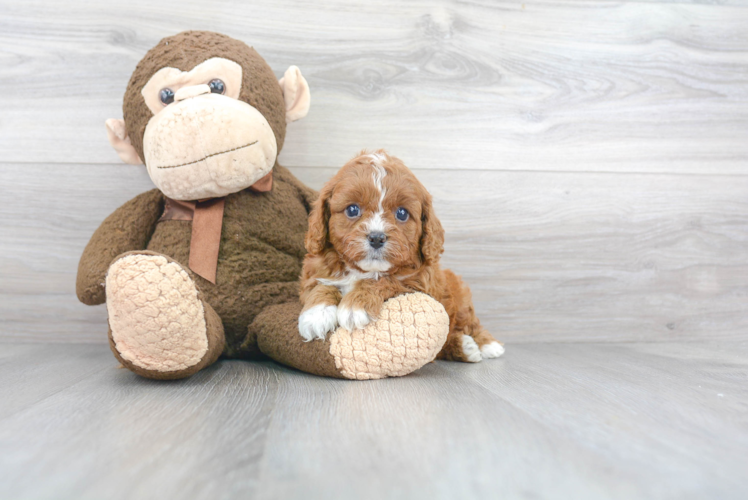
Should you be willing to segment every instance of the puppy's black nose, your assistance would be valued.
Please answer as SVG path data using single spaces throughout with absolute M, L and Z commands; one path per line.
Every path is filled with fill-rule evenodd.
M 386 235 L 381 232 L 375 232 L 368 234 L 368 238 L 370 246 L 375 249 L 381 248 L 384 244 L 386 240 Z

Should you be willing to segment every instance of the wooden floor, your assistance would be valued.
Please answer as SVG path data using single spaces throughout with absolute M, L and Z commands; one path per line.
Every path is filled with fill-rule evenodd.
M 111 499 L 136 498 L 323 498 L 503 498 L 661 498 L 744 499 L 748 494 L 748 342 L 714 343 L 560 343 L 510 344 L 505 358 L 472 365 L 436 362 L 405 378 L 366 382 L 339 381 L 302 374 L 268 362 L 224 361 L 190 379 L 176 382 L 151 382 L 119 368 L 105 345 L 0 344 L 0 498 Z

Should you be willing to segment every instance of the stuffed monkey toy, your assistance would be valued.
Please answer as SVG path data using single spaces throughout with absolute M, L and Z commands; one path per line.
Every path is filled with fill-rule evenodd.
M 354 379 L 367 379 L 406 375 L 435 358 L 446 338 L 449 320 L 441 304 L 424 294 L 405 294 L 388 301 L 379 320 L 358 331 L 337 330 L 326 339 L 305 342 L 298 332 L 300 275 L 308 213 L 317 195 L 276 162 L 284 141 L 287 123 L 305 117 L 310 105 L 310 89 L 297 67 L 291 66 L 279 82 L 261 55 L 244 43 L 218 33 L 189 31 L 164 39 L 139 62 L 125 91 L 122 120 L 110 119 L 106 123 L 109 140 L 121 158 L 129 164 L 144 164 L 156 188 L 132 199 L 112 213 L 93 234 L 80 259 L 76 287 L 78 298 L 87 305 L 107 304 L 110 346 L 116 358 L 131 371 L 152 379 L 178 379 L 194 374 L 222 357 L 250 359 L 264 355 L 289 366 L 317 375 Z

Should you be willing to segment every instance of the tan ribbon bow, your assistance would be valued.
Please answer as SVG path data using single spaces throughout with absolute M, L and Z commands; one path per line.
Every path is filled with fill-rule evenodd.
M 173 220 L 179 220 L 192 221 L 192 229 L 188 267 L 195 273 L 216 285 L 217 266 L 226 197 L 193 201 L 178 201 L 167 198 L 163 215 L 158 221 Z M 259 192 L 271 191 L 273 180 L 271 172 L 255 183 L 249 189 Z
M 215 198 L 196 202 L 193 216 L 189 260 L 189 266 L 192 271 L 214 284 L 216 283 L 217 264 L 225 202 L 225 198 Z

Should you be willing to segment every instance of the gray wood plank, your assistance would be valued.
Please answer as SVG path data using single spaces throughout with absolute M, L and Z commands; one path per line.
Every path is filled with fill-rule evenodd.
M 80 344 L 63 350 L 59 345 L 15 344 L 2 343 L 0 349 L 0 419 L 22 410 L 73 385 L 99 371 L 119 363 L 113 363 L 111 354 L 107 345 L 93 344 Z
M 745 173 L 748 145 L 743 133 L 748 125 L 747 8 L 740 6 L 661 2 L 571 2 L 556 0 L 540 3 L 468 1 L 363 2 L 338 0 L 321 5 L 297 0 L 243 3 L 216 0 L 207 13 L 204 2 L 173 0 L 156 4 L 143 0 L 117 4 L 104 2 L 36 0 L 0 3 L 0 63 L 4 69 L 0 78 L 0 158 L 7 162 L 102 163 L 119 161 L 106 143 L 103 122 L 121 115 L 121 95 L 136 63 L 160 38 L 189 28 L 221 31 L 255 45 L 280 76 L 289 64 L 299 64 L 310 83 L 314 102 L 309 117 L 291 127 L 281 160 L 295 166 L 338 166 L 362 147 L 388 147 L 419 168 L 728 173 Z
M 5 498 L 238 498 L 566 498 L 593 499 L 636 498 L 744 498 L 748 491 L 748 342 L 703 342 L 699 343 L 601 344 L 509 344 L 505 358 L 472 365 L 436 362 L 405 378 L 364 383 L 311 377 L 267 362 L 224 361 L 186 381 L 150 382 L 115 367 L 114 358 L 102 350 L 96 355 L 113 366 L 94 372 L 82 380 L 0 420 L 0 494 Z M 90 363 L 77 345 L 61 345 L 59 356 Z M 57 372 L 53 364 L 38 364 L 40 375 L 52 378 Z M 42 378 L 17 382 L 21 389 L 35 389 Z M 16 351 L 32 364 L 39 353 Z M 0 363 L 0 381 L 14 373 Z
M 694 490 L 711 487 L 706 483 L 718 483 L 721 491 L 703 495 L 718 498 L 747 493 L 748 452 L 748 385 L 747 343 L 738 344 L 620 344 L 612 345 L 564 344 L 541 344 L 520 347 L 513 362 L 523 365 L 522 369 L 495 371 L 488 365 L 478 366 L 473 379 L 485 389 L 531 415 L 546 427 L 574 439 L 584 449 L 593 449 L 612 463 L 617 478 L 651 467 L 648 491 L 640 491 L 629 498 L 661 497 L 680 498 L 692 497 Z M 445 365 L 452 375 L 460 374 L 459 366 Z M 713 470 L 715 475 L 706 480 L 705 470 Z
M 536 341 L 623 340 L 745 339 L 748 324 L 748 176 L 720 176 L 464 171 L 456 183 L 453 171 L 419 170 L 419 177 L 435 196 L 436 210 L 448 233 L 443 264 L 461 274 L 473 290 L 477 310 L 485 325 L 500 338 Z M 0 252 L 5 256 L 0 268 L 0 338 L 45 341 L 106 341 L 105 310 L 79 305 L 74 295 L 74 280 L 80 253 L 98 224 L 121 203 L 152 186 L 142 167 L 93 165 L 52 166 L 21 164 L 0 169 L 0 185 L 15 186 L 0 207 Z M 303 181 L 318 189 L 333 173 L 334 169 L 292 168 Z M 74 190 L 58 192 L 55 188 L 71 177 L 80 180 Z
M 417 376 L 375 384 L 347 385 L 334 391 L 331 382 L 299 374 L 280 386 L 274 423 L 269 429 L 268 441 L 275 445 L 267 447 L 260 489 L 261 496 L 269 498 L 303 498 L 313 477 L 314 490 L 333 493 L 338 498 L 516 498 L 536 488 L 538 477 L 555 486 L 557 497 L 572 497 L 582 492 L 603 499 L 607 487 L 626 489 L 627 478 L 615 477 L 594 454 L 580 448 L 566 436 L 550 433 L 522 412 L 498 398 L 494 398 L 462 376 L 448 377 L 442 363 L 419 370 Z M 287 465 L 288 457 L 315 456 L 315 460 Z M 564 461 L 544 451 L 563 448 Z M 529 463 L 534 468 L 535 479 L 521 472 Z M 490 368 L 505 369 L 500 361 Z
M 101 357 L 109 366 L 65 390 L 40 401 L 34 407 L 0 420 L 0 495 L 6 498 L 130 498 L 200 498 L 233 497 L 232 490 L 250 495 L 255 487 L 258 470 L 257 465 L 263 453 L 265 432 L 275 396 L 276 377 L 271 369 L 260 364 L 225 362 L 184 381 L 158 382 L 143 379 L 124 369 L 119 369 L 111 353 L 102 353 Z M 76 357 L 80 346 L 60 346 L 61 355 Z M 39 367 L 48 377 L 56 374 L 44 365 Z
M 745 411 L 748 392 L 738 380 L 745 380 L 748 371 L 743 344 L 738 357 L 732 347 L 676 349 L 702 355 L 700 364 L 684 363 L 665 346 L 648 347 L 666 354 L 642 356 L 631 346 L 557 345 L 552 344 L 522 345 L 510 344 L 506 359 L 473 366 L 441 362 L 419 371 L 416 377 L 351 387 L 320 397 L 326 382 L 302 376 L 281 386 L 275 414 L 280 418 L 269 428 L 268 441 L 282 444 L 268 448 L 261 491 L 271 498 L 302 498 L 312 476 L 315 488 L 348 498 L 656 498 L 740 497 L 748 485 L 744 473 L 748 468 Z M 317 460 L 296 462 L 291 471 L 284 463 L 288 456 L 301 456 L 310 452 Z M 729 393 L 729 403 L 720 399 L 714 388 Z M 309 417 L 309 408 L 319 408 L 320 418 Z M 714 368 L 722 368 L 718 376 L 708 376 Z M 694 391 L 695 381 L 705 386 Z M 698 369 L 696 377 L 684 374 Z

